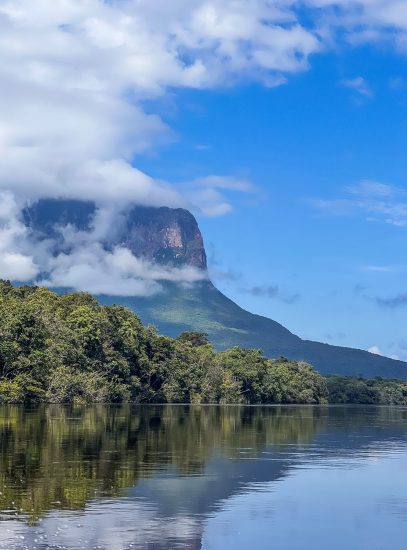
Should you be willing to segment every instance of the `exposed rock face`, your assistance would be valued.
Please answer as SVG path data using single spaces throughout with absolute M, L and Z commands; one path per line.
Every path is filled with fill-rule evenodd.
M 125 227 L 121 243 L 130 249 L 134 254 L 164 264 L 179 265 L 189 265 L 205 270 L 207 266 L 203 240 L 197 222 L 191 213 L 182 209 L 173 209 L 165 207 L 157 208 L 136 206 L 131 209 L 125 219 Z
M 100 242 L 108 249 L 118 246 L 124 246 L 130 249 L 133 254 L 139 257 L 162 264 L 177 266 L 190 265 L 203 270 L 207 268 L 206 256 L 202 236 L 194 216 L 186 210 L 163 207 L 158 208 L 139 206 L 133 206 L 110 222 L 111 226 Z M 25 222 L 39 240 L 53 238 L 59 246 L 59 250 L 64 249 L 64 245 L 60 228 L 69 225 L 80 231 L 92 231 L 97 213 L 97 208 L 94 202 L 74 200 L 44 199 L 25 209 L 24 214 Z

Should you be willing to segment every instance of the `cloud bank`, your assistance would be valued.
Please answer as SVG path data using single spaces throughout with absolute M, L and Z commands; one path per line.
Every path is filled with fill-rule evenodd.
M 352 44 L 388 42 L 399 51 L 407 53 L 407 5 L 401 0 L 215 0 L 109 0 L 3 0 L 0 5 L 0 174 L 0 276 L 23 281 L 36 277 L 57 260 L 47 256 L 44 247 L 32 242 L 18 214 L 26 202 L 45 197 L 58 197 L 94 200 L 102 209 L 114 204 L 115 210 L 130 202 L 153 206 L 183 206 L 208 216 L 223 215 L 232 209 L 227 193 L 253 191 L 252 183 L 226 176 L 207 175 L 185 187 L 155 180 L 137 168 L 137 157 L 171 138 L 171 130 L 161 117 L 145 108 L 146 101 L 159 99 L 168 92 L 183 88 L 206 89 L 235 85 L 243 81 L 256 81 L 268 86 L 282 86 L 290 75 L 309 69 L 311 56 L 333 48 L 342 41 Z M 85 249 L 76 248 L 70 259 L 58 258 L 72 281 L 89 281 L 88 288 L 95 289 L 90 283 L 95 272 L 102 268 L 98 289 L 109 293 L 110 282 L 118 277 L 126 291 L 135 292 L 140 280 L 146 281 L 144 267 L 132 258 L 118 274 L 117 257 L 126 252 L 120 249 L 101 259 L 96 243 L 90 244 L 92 261 L 86 262 Z M 60 284 L 60 265 L 54 265 L 48 284 Z M 405 222 L 407 212 L 396 213 L 392 204 L 389 219 Z M 146 293 L 151 291 L 163 273 L 156 273 L 157 279 L 148 279 Z M 367 90 L 362 79 L 352 83 L 361 93 Z
M 400 356 L 396 354 L 386 355 L 378 346 L 374 345 L 374 346 L 369 347 L 366 351 L 375 355 L 383 356 L 384 357 L 388 357 L 395 360 L 400 360 Z
M 309 55 L 319 49 L 319 39 L 299 24 L 291 10 L 281 2 L 220 0 L 216 2 L 174 0 L 170 3 L 156 0 L 127 1 L 78 0 L 40 0 L 34 4 L 28 0 L 5 0 L 0 7 L 0 77 L 3 84 L 0 90 L 0 188 L 11 189 L 20 197 L 35 199 L 41 197 L 71 197 L 105 201 L 132 201 L 150 205 L 185 205 L 189 201 L 172 187 L 156 181 L 134 167 L 134 157 L 169 137 L 170 130 L 158 115 L 147 113 L 143 101 L 163 96 L 169 88 L 205 89 L 233 83 L 237 79 L 261 80 L 270 85 L 281 83 L 284 74 L 307 69 Z M 218 188 L 216 180 L 210 189 Z

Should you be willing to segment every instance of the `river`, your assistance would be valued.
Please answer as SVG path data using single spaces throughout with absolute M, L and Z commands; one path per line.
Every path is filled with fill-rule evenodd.
M 51 405 L 33 409 L 7 406 L 0 407 L 0 550 L 96 549 L 109 550 L 197 549 L 210 550 L 270 549 L 277 550 L 390 550 L 405 549 L 407 530 L 407 409 L 386 407 L 296 406 L 277 407 L 152 405 L 67 407 Z

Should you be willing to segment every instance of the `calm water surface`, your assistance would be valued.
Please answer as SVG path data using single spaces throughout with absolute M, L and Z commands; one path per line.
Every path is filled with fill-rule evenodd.
M 348 550 L 405 549 L 407 537 L 407 408 L 330 407 L 102 406 L 79 408 L 49 406 L 34 410 L 17 407 L 0 407 L 0 549 L 94 549 L 113 550 L 136 549 L 249 549 Z

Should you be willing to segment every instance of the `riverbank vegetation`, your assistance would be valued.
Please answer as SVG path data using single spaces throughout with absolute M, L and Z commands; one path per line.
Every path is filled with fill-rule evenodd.
M 85 292 L 59 295 L 46 289 L 32 286 L 15 287 L 3 280 L 0 284 L 0 403 L 81 403 L 104 402 L 167 403 L 289 403 L 318 404 L 330 402 L 383 402 L 407 404 L 407 384 L 403 382 L 376 381 L 372 383 L 355 379 L 333 378 L 326 379 L 305 363 L 282 358 L 270 360 L 259 351 L 236 347 L 222 352 L 215 352 L 204 334 L 188 332 L 174 339 L 158 334 L 153 327 L 143 325 L 137 316 L 128 309 L 117 306 L 101 306 L 95 298 Z
M 386 379 L 380 378 L 368 379 L 353 377 L 347 377 L 333 376 L 327 378 L 328 398 L 330 403 L 345 404 L 365 404 L 388 405 L 400 405 L 407 406 L 407 381 Z

